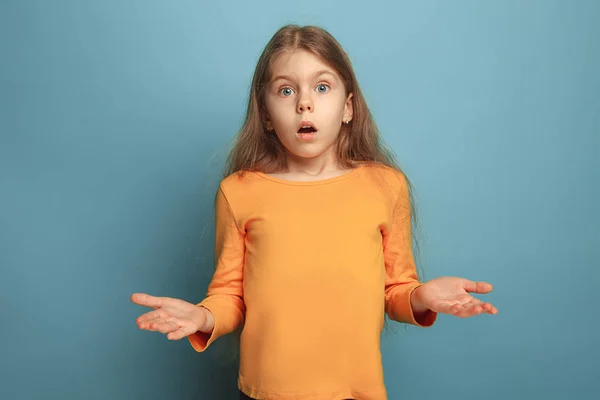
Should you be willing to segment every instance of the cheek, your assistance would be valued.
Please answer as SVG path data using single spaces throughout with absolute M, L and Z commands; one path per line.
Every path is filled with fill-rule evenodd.
M 285 124 L 286 121 L 289 121 L 289 114 L 294 112 L 295 108 L 293 108 L 291 101 L 273 101 L 265 103 L 265 106 L 273 124 L 278 125 Z
M 343 113 L 344 107 L 344 99 L 340 96 L 335 96 L 331 96 L 323 97 L 318 103 L 316 108 L 337 115 Z

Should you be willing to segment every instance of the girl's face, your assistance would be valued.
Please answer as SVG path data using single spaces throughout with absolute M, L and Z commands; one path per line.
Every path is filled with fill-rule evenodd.
M 265 102 L 267 113 L 265 118 L 268 131 L 273 129 L 281 142 L 293 158 L 309 159 L 332 157 L 334 146 L 343 122 L 352 119 L 352 94 L 346 95 L 345 88 L 338 74 L 316 56 L 305 50 L 296 50 L 282 55 L 272 64 L 272 78 L 266 87 Z M 302 128 L 303 124 L 312 128 Z

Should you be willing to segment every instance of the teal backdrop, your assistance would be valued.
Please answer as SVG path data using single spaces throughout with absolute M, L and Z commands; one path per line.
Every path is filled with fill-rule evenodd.
M 236 399 L 236 365 L 225 361 L 224 354 L 233 342 L 227 337 L 203 354 L 194 352 L 186 340 L 170 343 L 163 335 L 138 330 L 134 319 L 145 310 L 129 302 L 130 293 L 140 291 L 198 302 L 205 293 L 213 266 L 212 200 L 229 143 L 242 123 L 251 75 L 257 58 L 272 34 L 285 23 L 318 24 L 329 30 L 348 51 L 366 97 L 383 134 L 415 186 L 422 231 L 421 261 L 427 279 L 448 274 L 492 282 L 496 291 L 485 297 L 498 307 L 499 315 L 462 319 L 442 315 L 433 329 L 399 326 L 384 332 L 382 348 L 389 399 L 587 399 L 597 396 L 600 361 L 598 346 L 600 179 L 600 1 L 302 1 L 56 1 L 3 0 L 0 11 L 0 399 Z

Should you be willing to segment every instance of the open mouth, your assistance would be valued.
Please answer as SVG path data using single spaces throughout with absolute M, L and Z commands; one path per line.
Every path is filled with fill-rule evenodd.
M 317 130 L 311 122 L 307 121 L 306 121 L 302 123 L 301 124 L 297 132 L 297 133 L 300 138 L 300 139 L 307 140 L 313 139 L 316 136 Z
M 312 133 L 316 132 L 316 129 L 313 127 L 304 127 L 306 128 L 302 128 L 297 132 L 300 134 Z

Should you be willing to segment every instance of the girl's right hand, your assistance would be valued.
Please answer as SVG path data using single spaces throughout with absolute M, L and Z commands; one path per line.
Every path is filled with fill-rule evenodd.
M 131 301 L 139 305 L 153 308 L 155 309 L 140 316 L 135 320 L 138 326 L 142 330 L 157 331 L 166 334 L 169 340 L 178 340 L 188 336 L 198 331 L 206 333 L 211 333 L 214 327 L 214 318 L 211 312 L 206 308 L 197 306 L 188 302 L 178 299 L 166 297 L 157 297 L 142 293 L 135 293 L 130 297 Z

